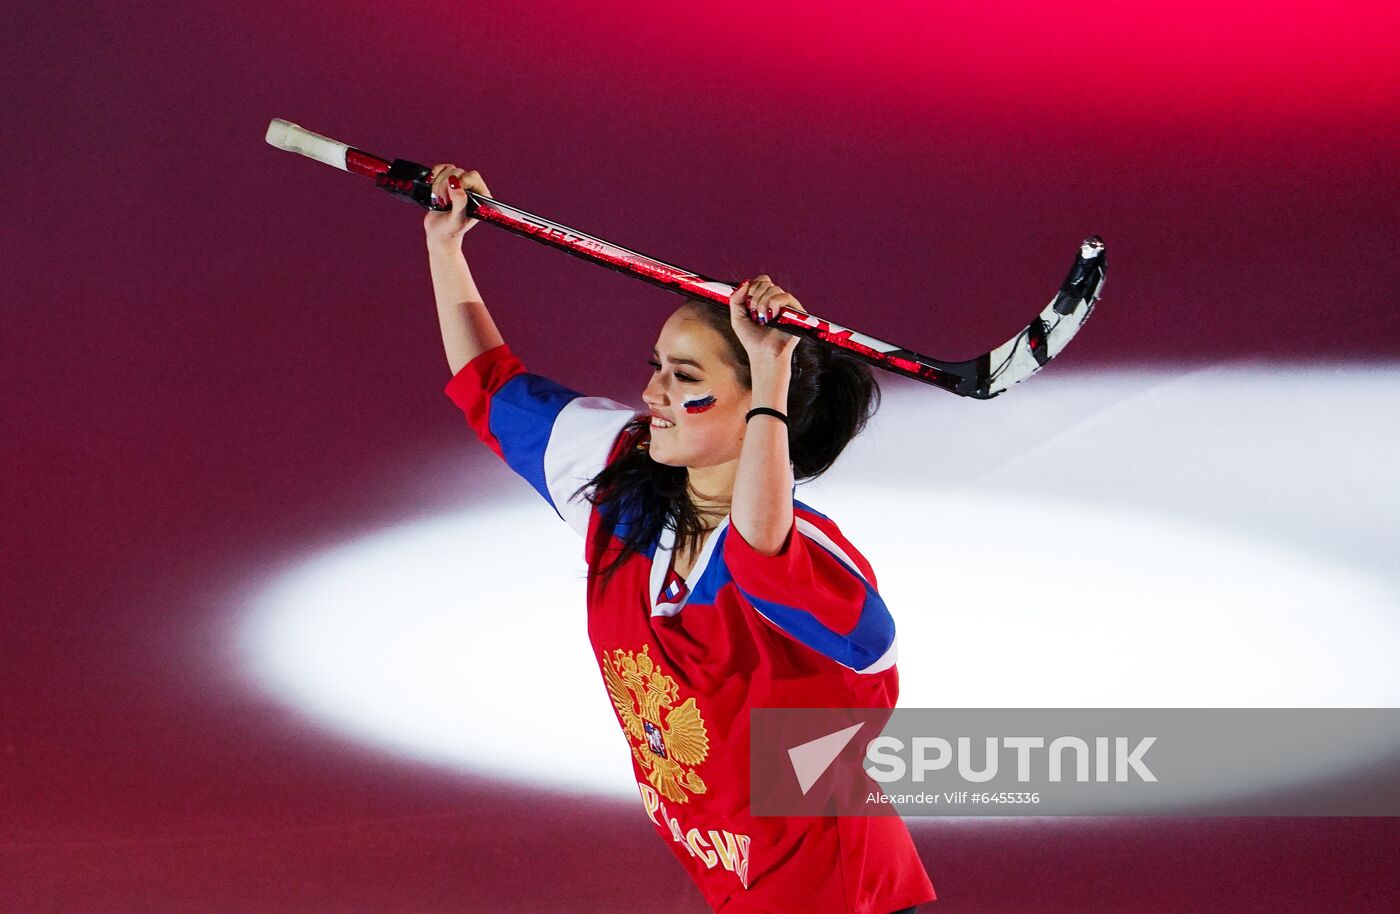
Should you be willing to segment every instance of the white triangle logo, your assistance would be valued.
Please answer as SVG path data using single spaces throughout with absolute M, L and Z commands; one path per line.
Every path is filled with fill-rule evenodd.
M 859 723 L 789 749 L 788 753 L 802 793 L 805 797 L 812 785 L 816 782 L 855 735 L 864 725 Z

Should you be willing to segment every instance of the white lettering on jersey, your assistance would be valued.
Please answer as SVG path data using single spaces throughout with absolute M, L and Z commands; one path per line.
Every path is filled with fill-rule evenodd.
M 707 829 L 708 841 L 695 826 L 684 832 L 678 819 L 670 815 L 656 790 L 647 783 L 638 782 L 645 810 L 652 822 L 670 833 L 673 841 L 682 845 L 690 855 L 702 861 L 709 870 L 720 864 L 727 870 L 735 873 L 744 888 L 748 888 L 750 836 L 724 830 Z

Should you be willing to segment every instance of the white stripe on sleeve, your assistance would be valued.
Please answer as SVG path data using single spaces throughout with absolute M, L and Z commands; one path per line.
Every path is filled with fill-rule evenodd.
M 543 469 L 552 500 L 561 517 L 580 535 L 586 535 L 592 505 L 582 496 L 575 497 L 576 490 L 594 476 L 605 466 L 608 455 L 619 433 L 636 412 L 632 408 L 618 402 L 598 397 L 579 397 L 569 402 L 555 418 L 543 459 Z

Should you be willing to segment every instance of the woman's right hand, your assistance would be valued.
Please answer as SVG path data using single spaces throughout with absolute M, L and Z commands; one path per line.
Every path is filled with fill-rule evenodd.
M 491 196 L 487 187 L 478 172 L 464 170 L 451 164 L 435 164 L 431 170 L 433 176 L 432 189 L 435 198 L 451 200 L 452 211 L 429 211 L 424 218 L 424 227 L 429 242 L 458 243 L 462 235 L 480 221 L 467 216 L 467 195 L 469 191 L 487 197 Z

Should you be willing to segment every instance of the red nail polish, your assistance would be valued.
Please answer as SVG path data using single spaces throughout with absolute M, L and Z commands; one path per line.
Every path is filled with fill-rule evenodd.
M 460 189 L 460 183 L 458 177 L 454 175 L 449 176 L 448 182 L 451 187 L 455 189 Z

